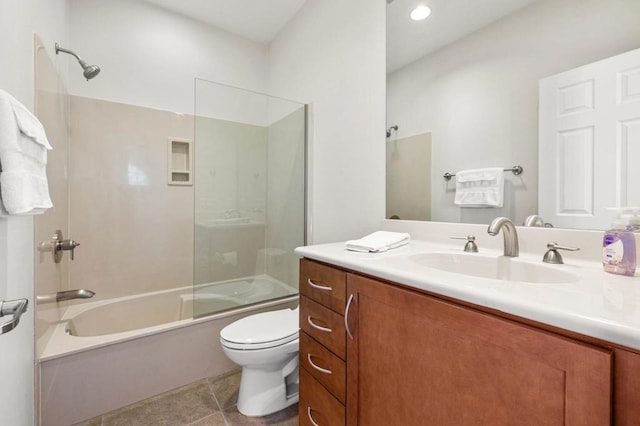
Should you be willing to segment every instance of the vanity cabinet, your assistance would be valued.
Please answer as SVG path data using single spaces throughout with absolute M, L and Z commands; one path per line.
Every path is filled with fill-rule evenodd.
M 409 290 L 349 273 L 347 293 L 355 296 L 348 312 L 349 326 L 354 338 L 347 340 L 347 424 L 374 425 L 463 425 L 467 424 L 500 425 L 606 425 L 611 423 L 612 368 L 612 351 L 580 342 Z
M 299 421 L 301 425 L 454 425 L 477 424 L 506 425 L 637 425 L 640 418 L 640 353 L 605 341 L 480 307 L 302 258 L 300 268 L 301 319 L 300 354 L 300 388 Z
M 345 424 L 346 384 L 346 337 L 344 317 L 347 275 L 345 271 L 303 258 L 300 263 L 300 366 L 299 425 L 327 425 L 336 426 Z

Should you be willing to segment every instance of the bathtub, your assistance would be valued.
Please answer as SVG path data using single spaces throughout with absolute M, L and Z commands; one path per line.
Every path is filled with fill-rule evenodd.
M 125 406 L 175 388 L 229 371 L 236 367 L 223 353 L 219 343 L 219 332 L 226 325 L 246 315 L 275 309 L 294 308 L 298 302 L 297 290 L 266 275 L 197 286 L 195 292 L 192 286 L 114 299 L 91 302 L 69 306 L 59 323 L 55 324 L 49 340 L 40 358 L 41 422 L 43 426 L 70 425 Z M 193 319 L 194 309 L 196 314 L 211 309 L 224 310 L 220 313 Z M 270 301 L 259 303 L 267 297 Z

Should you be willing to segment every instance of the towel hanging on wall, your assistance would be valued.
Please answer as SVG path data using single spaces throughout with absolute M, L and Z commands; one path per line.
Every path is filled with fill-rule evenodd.
M 503 167 L 494 167 L 489 168 L 465 170 L 456 172 L 456 191 L 454 203 L 462 207 L 503 207 L 504 182 Z
M 52 149 L 41 123 L 27 108 L 7 92 L 0 89 L 0 199 L 6 213 L 14 215 L 30 215 L 43 213 L 47 209 L 53 206 L 50 197 L 46 173 L 47 151 Z

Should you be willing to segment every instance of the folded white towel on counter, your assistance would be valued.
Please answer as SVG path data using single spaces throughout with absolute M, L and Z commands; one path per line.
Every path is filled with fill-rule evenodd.
M 377 231 L 360 239 L 347 241 L 345 245 L 346 249 L 349 250 L 363 252 L 382 252 L 405 245 L 409 242 L 410 238 L 409 234 L 405 233 L 392 232 L 388 231 Z
M 466 170 L 456 172 L 456 191 L 454 203 L 462 207 L 503 207 L 504 181 L 504 173 L 503 168 L 494 167 L 496 168 L 489 168 Z
M 0 198 L 5 211 L 9 214 L 22 215 L 40 214 L 52 206 L 46 173 L 47 150 L 53 149 L 48 141 L 43 127 L 39 120 L 23 105 L 7 92 L 0 90 Z

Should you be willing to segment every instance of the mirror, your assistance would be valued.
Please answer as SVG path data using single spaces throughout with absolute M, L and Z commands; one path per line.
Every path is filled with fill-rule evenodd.
M 407 141 L 421 135 L 429 135 L 430 163 L 415 154 L 413 161 L 421 161 L 416 168 L 428 171 L 428 177 L 402 191 L 388 184 L 387 219 L 396 214 L 400 219 L 427 220 L 443 222 L 486 223 L 498 216 L 506 216 L 521 225 L 529 215 L 539 214 L 539 121 L 539 83 L 541 79 L 640 47 L 640 27 L 636 24 L 640 11 L 640 2 L 633 0 L 565 0 L 561 2 L 553 0 L 480 0 L 472 2 L 461 0 L 432 0 L 428 2 L 433 12 L 425 21 L 413 22 L 408 17 L 414 2 L 410 0 L 387 0 L 387 159 Z M 523 168 L 523 174 L 504 173 L 503 206 L 490 208 L 462 208 L 454 204 L 457 179 L 445 180 L 442 174 L 487 167 L 510 168 L 517 165 Z M 394 199 L 424 199 L 429 198 L 429 211 L 420 218 L 403 217 Z M 581 222 L 563 223 L 558 226 L 588 229 L 603 229 L 610 223 L 608 216 L 594 225 Z M 395 179 L 394 166 L 388 162 L 387 181 Z M 596 185 L 603 184 L 595 174 Z M 431 46 L 422 46 L 422 41 L 430 42 Z M 405 174 L 411 167 L 402 166 Z

